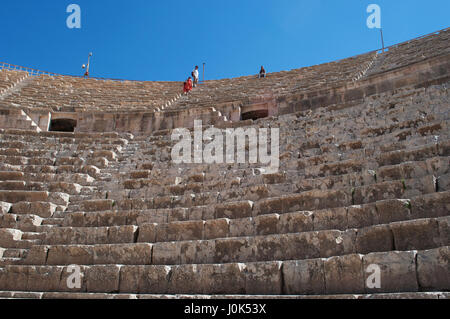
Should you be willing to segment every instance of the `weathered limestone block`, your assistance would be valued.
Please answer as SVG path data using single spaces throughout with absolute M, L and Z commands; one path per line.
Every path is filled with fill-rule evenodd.
M 293 234 L 280 235 L 281 244 L 277 252 L 283 256 L 281 260 L 294 260 L 309 259 L 320 258 L 320 253 L 321 249 L 320 247 L 319 232 L 307 232 L 303 233 Z M 258 245 L 258 252 L 260 250 Z
M 318 231 L 321 230 L 329 230 L 334 229 L 341 230 L 345 230 L 348 228 L 347 223 L 348 225 L 347 218 L 347 208 L 330 208 L 332 209 L 327 209 L 314 212 L 314 230 Z
M 325 285 L 327 294 L 350 294 L 364 293 L 364 287 L 363 260 L 361 255 L 352 254 L 354 255 L 348 255 L 329 258 L 324 260 Z
M 280 216 L 280 233 L 296 233 L 312 231 L 314 230 L 313 219 L 313 212 L 301 212 L 287 213 Z
M 323 259 L 305 259 L 307 260 L 285 261 L 284 260 L 282 270 L 284 281 L 284 290 L 287 295 L 317 295 L 326 293 L 325 281 L 324 264 Z
M 438 221 L 440 238 L 441 242 L 441 246 L 450 246 L 450 215 L 446 217 L 438 218 L 437 221 Z
M 256 230 L 256 235 L 268 235 L 275 234 L 279 233 L 279 227 L 280 215 L 276 214 L 273 214 L 269 215 L 264 215 L 258 216 L 254 218 Z
M 450 278 L 449 274 L 450 270 L 449 262 L 450 258 L 450 248 L 447 246 L 435 249 L 417 252 L 417 267 L 418 283 L 421 290 L 430 291 L 448 291 L 450 288 Z
M 401 292 L 418 292 L 418 286 L 416 274 L 415 252 L 404 252 L 392 251 L 390 252 L 385 252 L 373 253 L 363 256 L 363 265 L 365 273 L 364 279 L 365 283 L 365 293 Z M 367 271 L 370 265 L 377 265 L 381 269 L 380 277 L 381 288 L 369 288 L 367 284 L 367 280 L 372 273 Z
M 22 236 L 22 231 L 16 229 L 12 229 L 0 228 L 0 246 L 3 244 L 11 243 L 12 242 L 21 240 Z
M 377 180 L 384 182 L 387 181 L 399 180 L 403 178 L 403 173 L 402 166 L 400 165 L 392 165 L 390 166 L 383 166 L 378 169 L 376 173 L 377 175 Z
M 450 209 L 450 190 L 445 192 L 435 193 L 416 197 L 411 199 L 411 218 L 415 219 L 424 218 L 436 217 L 447 216 Z
M 169 285 L 169 293 L 174 294 L 232 294 L 245 294 L 245 277 L 243 273 L 243 265 L 234 263 L 219 265 L 214 264 L 204 265 L 184 265 L 176 266 L 172 268 L 173 273 Z
M 261 236 L 255 237 L 256 255 L 256 261 L 260 262 L 265 261 L 291 259 L 286 257 L 286 249 L 292 243 L 290 242 L 294 240 L 292 236 L 285 235 L 281 234 L 282 235 L 277 235 Z
M 28 279 L 30 268 L 29 266 L 17 266 L 9 265 L 2 268 L 0 268 L 0 290 L 5 291 L 27 291 Z
M 81 203 L 81 207 L 83 211 L 87 212 L 104 211 L 111 210 L 113 209 L 114 201 L 112 200 L 88 200 L 90 201 L 85 201 Z
M 180 294 L 200 294 L 204 291 L 203 282 L 208 277 L 200 277 L 200 273 L 205 273 L 205 268 L 201 272 L 202 265 L 192 264 L 194 265 L 181 265 L 173 266 L 171 275 L 170 280 L 168 286 L 169 293 Z
M 45 265 L 46 263 L 47 256 L 50 246 L 40 245 L 36 245 L 32 247 L 29 249 L 27 256 L 23 262 L 24 265 Z
M 47 265 L 73 265 L 71 264 L 80 265 L 90 265 L 94 264 L 93 246 L 73 245 L 61 246 L 63 245 L 56 245 L 50 247 L 48 251 L 48 256 L 46 261 Z
M 294 211 L 303 210 L 317 210 L 333 208 L 340 207 L 345 207 L 351 205 L 351 192 L 346 190 L 329 190 L 325 191 L 312 191 L 302 194 L 300 204 L 299 202 L 299 207 L 304 207 L 300 209 L 297 209 L 297 206 L 294 206 Z M 292 207 L 288 211 L 292 211 Z
M 156 236 L 157 232 L 158 224 L 154 223 L 150 223 L 146 224 L 143 224 L 139 226 L 139 233 L 138 242 L 149 243 L 155 243 L 156 241 Z
M 122 266 L 120 270 L 120 285 L 119 290 L 121 294 L 126 293 L 153 294 L 166 294 L 169 290 L 169 283 L 172 273 L 172 267 L 168 266 L 137 266 L 131 265 L 129 266 Z
M 27 291 L 32 291 L 39 292 L 37 291 L 54 292 L 59 291 L 60 285 L 60 280 L 62 272 L 62 267 L 48 266 L 41 266 L 37 267 L 33 266 L 29 266 L 28 278 L 27 285 Z
M 84 186 L 88 186 L 94 182 L 96 180 L 90 176 L 86 174 L 72 174 L 72 180 L 73 182 Z
M 18 219 L 19 216 L 14 214 L 6 214 L 4 215 L 0 215 L 0 228 L 10 228 L 12 229 L 17 227 Z
M 139 171 L 131 171 L 130 174 L 130 178 L 135 179 L 147 179 L 151 177 L 151 170 L 143 170 Z
M 61 192 L 66 193 L 72 195 L 79 195 L 83 187 L 80 184 L 62 182 L 58 182 L 56 183 L 51 183 L 49 186 L 49 191 L 52 192 Z
M 20 226 L 19 225 L 20 229 L 26 232 L 29 231 L 33 232 L 36 228 L 36 226 L 41 226 L 42 224 L 43 219 L 41 217 L 34 215 L 23 215 L 25 216 L 21 216 L 18 218 Z
M 387 225 L 378 225 L 374 226 L 358 229 L 356 240 L 356 252 L 358 253 L 365 254 L 373 252 L 381 252 L 390 251 L 394 249 L 394 241 L 392 233 L 390 227 Z
M 50 193 L 48 200 L 52 203 L 59 205 L 66 206 L 68 206 L 70 199 L 70 195 L 69 195 L 65 193 L 55 192 L 51 192 L 53 193 Z
M 167 223 L 179 221 L 189 221 L 189 209 L 181 207 L 175 207 L 175 208 L 167 210 Z M 197 220 L 201 220 L 201 217 L 200 219 Z
M 255 206 L 255 210 L 257 213 L 257 215 L 280 214 L 284 213 L 283 206 L 283 200 L 282 196 L 277 198 L 271 198 L 267 199 L 257 202 Z
M 436 178 L 432 175 L 428 175 L 423 177 L 415 179 L 411 179 L 404 181 L 404 187 L 406 187 L 403 197 L 410 198 L 424 194 L 428 194 L 436 192 Z
M 216 249 L 216 244 L 215 240 L 205 240 L 203 241 L 185 241 L 179 243 L 180 249 L 180 264 L 205 264 L 214 263 L 215 259 Z
M 443 191 L 450 191 L 450 174 L 445 174 L 447 175 L 443 175 L 439 176 L 438 181 L 437 179 L 438 191 L 442 192 Z
M 55 212 L 57 208 L 57 205 L 47 202 L 21 202 L 15 203 L 12 207 L 12 214 L 33 214 L 39 216 L 43 218 L 47 218 L 52 217 Z
M 51 245 L 77 244 L 81 245 L 98 244 L 104 244 L 108 243 L 108 230 L 106 227 L 90 228 L 67 228 L 59 227 L 50 229 L 46 234 L 45 243 Z
M 102 150 L 98 151 L 94 151 L 94 152 L 92 155 L 93 158 L 96 158 L 103 157 L 109 160 L 110 161 L 115 161 L 117 158 L 117 156 L 115 152 L 106 150 Z
M 0 215 L 3 215 L 9 213 L 10 210 L 12 206 L 12 204 L 5 202 L 0 202 Z
M 184 222 L 173 222 L 167 224 L 159 225 L 157 231 L 157 242 L 173 241 L 196 240 L 202 240 L 203 238 L 204 221 L 188 221 Z
M 254 263 L 249 263 L 245 264 L 244 272 L 245 280 L 245 293 L 251 295 L 280 295 L 282 292 L 282 286 L 283 284 L 281 266 L 282 268 L 282 262 L 278 261 L 272 261 L 274 262 Z
M 48 201 L 49 197 L 49 193 L 47 192 L 43 192 L 35 191 L 37 192 L 27 191 L 0 191 L 0 201 L 6 202 L 14 204 L 14 203 L 23 202 L 33 202 L 37 201 L 41 202 L 44 201 Z
M 320 257 L 324 258 L 355 253 L 356 230 L 350 229 L 344 232 L 342 231 L 331 230 L 321 231 L 317 232 L 320 249 Z
M 107 168 L 109 166 L 109 162 L 107 158 L 103 157 L 97 157 L 93 158 L 90 158 L 87 162 L 88 165 L 91 165 L 98 168 L 103 169 Z M 92 176 L 91 173 L 90 175 Z
M 120 270 L 121 266 L 113 265 L 104 265 L 100 266 L 92 266 L 88 267 L 86 275 L 87 292 L 96 293 L 102 292 L 105 293 L 115 293 L 119 292 L 119 288 Z
M 411 219 L 410 208 L 409 210 L 410 200 L 395 199 L 390 200 L 380 201 L 375 203 L 376 208 L 378 213 L 378 223 L 383 224 L 387 224 L 393 222 L 407 220 Z
M 447 139 L 447 141 L 442 141 L 437 144 L 438 152 L 439 155 L 442 156 L 450 156 L 450 143 Z
M 78 212 L 74 213 L 68 213 L 64 216 L 63 227 L 83 227 L 85 224 L 85 214 L 81 212 Z
M 94 264 L 111 264 L 134 265 L 150 265 L 152 262 L 152 244 L 142 243 L 138 243 L 134 244 L 126 244 L 104 245 L 96 245 L 92 248 L 94 256 L 93 260 Z
M 215 207 L 211 205 L 212 206 L 195 206 L 191 207 L 188 211 L 188 215 L 187 220 L 210 220 L 215 219 Z
M 136 219 L 136 223 L 139 225 L 156 223 L 157 224 L 166 224 L 168 219 L 168 217 L 170 214 L 170 210 L 162 209 L 158 209 L 156 210 L 151 210 L 139 211 L 139 213 Z
M 204 229 L 204 239 L 209 240 L 207 239 L 227 238 L 230 232 L 230 220 L 226 218 L 225 218 L 220 219 L 208 220 L 205 222 Z
M 136 237 L 138 229 L 138 227 L 136 226 L 130 225 L 126 225 L 124 226 L 113 226 L 108 228 L 108 237 L 107 242 L 113 244 L 119 244 L 123 243 L 125 244 L 129 243 L 133 243 L 136 241 Z
M 181 255 L 180 246 L 180 242 L 165 242 L 163 243 L 157 243 L 153 245 L 152 264 L 155 265 L 175 265 L 180 264 L 180 253 Z
M 254 218 L 250 217 L 249 218 L 233 219 L 229 220 L 230 228 L 229 226 L 230 231 L 228 237 L 237 237 L 256 236 L 256 230 Z
M 2 171 L 4 172 L 0 172 L 0 180 L 5 181 L 21 180 L 23 179 L 25 175 L 23 172 L 15 171 Z
M 246 237 L 242 238 L 237 238 L 215 239 L 215 250 L 214 263 L 224 263 L 241 262 L 245 261 L 247 262 L 256 261 L 257 248 L 256 242 L 254 237 Z
M 227 218 L 234 219 L 239 218 L 252 217 L 253 202 L 249 201 L 244 201 L 240 202 L 234 202 L 216 205 L 215 210 L 215 218 Z
M 448 157 L 436 157 L 434 158 L 428 159 L 426 162 L 427 166 L 428 174 L 436 176 L 440 176 L 445 175 L 450 172 L 449 161 Z
M 433 219 L 421 219 L 402 222 L 398 222 L 390 224 L 390 228 L 393 234 L 395 243 L 395 248 L 402 251 L 409 250 L 422 250 L 436 248 L 440 246 L 439 226 L 437 220 Z
M 353 196 L 354 204 L 358 205 L 372 203 L 378 201 L 389 199 L 399 198 L 403 198 L 404 188 L 402 182 L 398 181 L 393 181 L 391 182 L 387 182 L 360 187 L 355 188 Z

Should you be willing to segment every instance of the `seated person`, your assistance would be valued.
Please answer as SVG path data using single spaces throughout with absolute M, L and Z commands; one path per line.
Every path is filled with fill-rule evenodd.
M 265 78 L 266 76 L 266 72 L 263 66 L 261 66 L 261 69 L 259 74 L 259 78 Z

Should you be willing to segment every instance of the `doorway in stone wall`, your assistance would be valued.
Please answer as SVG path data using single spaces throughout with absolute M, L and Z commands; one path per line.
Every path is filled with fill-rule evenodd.
M 267 118 L 269 115 L 268 109 L 261 109 L 259 110 L 254 110 L 243 113 L 242 112 L 241 119 L 243 121 L 251 119 L 251 120 L 255 120 L 263 118 Z
M 54 119 L 56 120 L 51 120 L 49 128 L 49 131 L 58 132 L 74 132 L 77 125 L 77 121 L 73 119 Z

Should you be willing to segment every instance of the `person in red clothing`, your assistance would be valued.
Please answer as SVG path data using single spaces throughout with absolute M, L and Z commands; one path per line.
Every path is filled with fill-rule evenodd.
M 191 91 L 193 87 L 193 83 L 191 78 L 190 76 L 186 82 L 184 82 L 184 93 L 187 94 Z

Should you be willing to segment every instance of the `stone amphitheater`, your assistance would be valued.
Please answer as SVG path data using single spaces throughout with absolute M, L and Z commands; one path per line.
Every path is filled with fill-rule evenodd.
M 449 247 L 450 243 L 450 97 L 448 91 L 450 71 L 450 28 L 391 47 L 385 52 L 377 51 L 326 64 L 270 74 L 264 79 L 250 76 L 204 82 L 188 96 L 181 95 L 182 82 L 145 82 L 90 79 L 19 71 L 3 64 L 0 76 L 0 297 L 5 298 L 300 298 L 422 298 L 445 299 L 450 297 Z M 267 172 L 252 164 L 174 164 L 171 159 L 172 131 L 176 128 L 192 128 L 195 120 L 202 120 L 204 128 L 280 128 L 280 166 L 278 172 Z M 369 265 L 378 265 L 381 272 L 379 288 L 368 285 Z M 80 285 L 70 288 L 71 264 L 80 268 Z

